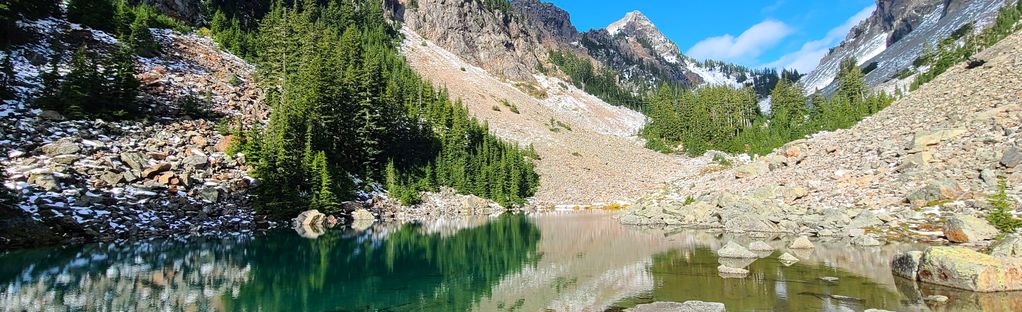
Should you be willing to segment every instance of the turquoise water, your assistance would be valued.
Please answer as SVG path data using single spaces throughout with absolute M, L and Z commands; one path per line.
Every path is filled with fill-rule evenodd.
M 764 253 L 761 259 L 728 265 L 746 267 L 752 274 L 741 278 L 722 278 L 715 268 L 722 262 L 713 252 L 728 239 L 747 244 L 753 238 L 679 229 L 642 229 L 621 226 L 607 214 L 570 213 L 529 216 L 511 215 L 405 224 L 377 224 L 364 229 L 336 228 L 305 238 L 286 228 L 262 234 L 134 242 L 11 252 L 0 256 L 0 311 L 42 310 L 329 311 L 615 311 L 646 302 L 699 300 L 725 303 L 729 311 L 860 311 L 870 307 L 894 310 L 1013 310 L 1019 296 L 965 294 L 951 290 L 922 287 L 892 278 L 886 263 L 894 253 L 920 246 L 892 245 L 876 248 L 853 248 L 839 241 L 817 243 L 817 250 L 795 255 L 803 260 L 788 267 L 775 259 L 781 252 Z M 952 297 L 948 305 L 928 307 L 920 299 L 932 293 Z M 767 238 L 771 246 L 784 247 L 787 238 Z M 839 278 L 836 284 L 819 279 L 824 276 Z

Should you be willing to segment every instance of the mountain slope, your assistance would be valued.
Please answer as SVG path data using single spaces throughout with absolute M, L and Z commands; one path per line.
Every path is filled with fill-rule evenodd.
M 733 230 L 815 233 L 821 236 L 840 235 L 853 228 L 873 228 L 890 235 L 939 235 L 931 225 L 948 214 L 981 215 L 986 209 L 986 195 L 996 190 L 996 176 L 1006 176 L 1010 197 L 1018 199 L 1022 190 L 1022 172 L 1011 161 L 1022 141 L 1022 34 L 1017 33 L 977 55 L 988 63 L 970 70 L 959 64 L 920 89 L 849 129 L 817 134 L 809 139 L 793 142 L 776 152 L 735 168 L 708 165 L 702 174 L 685 177 L 659 195 L 649 197 L 621 219 L 625 222 L 663 224 L 692 223 Z M 697 202 L 683 207 L 681 202 L 690 195 Z
M 847 38 L 822 59 L 819 66 L 800 81 L 807 92 L 822 90 L 828 93 L 834 89 L 831 85 L 842 60 L 854 56 L 864 68 L 876 62 L 876 69 L 870 71 L 865 78 L 866 83 L 875 87 L 897 76 L 899 72 L 912 66 L 913 61 L 920 56 L 926 45 L 934 46 L 939 41 L 947 37 L 964 25 L 973 23 L 979 28 L 987 24 L 996 17 L 998 9 L 1004 5 L 1005 0 L 877 0 L 877 9 L 871 16 L 850 31 Z
M 554 77 L 535 75 L 534 79 L 548 90 L 545 98 L 539 99 L 522 91 L 514 85 L 499 80 L 482 68 L 476 67 L 449 51 L 406 28 L 402 52 L 420 75 L 448 88 L 452 97 L 461 98 L 474 116 L 488 122 L 490 130 L 499 136 L 523 145 L 533 144 L 541 159 L 536 163 L 541 182 L 533 202 L 544 205 L 584 205 L 633 200 L 663 185 L 671 176 L 686 170 L 680 158 L 661 154 L 644 148 L 632 137 L 644 123 L 645 117 L 628 109 L 610 105 Z

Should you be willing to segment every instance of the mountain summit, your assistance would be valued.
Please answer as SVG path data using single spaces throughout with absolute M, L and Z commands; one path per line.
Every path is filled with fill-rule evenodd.
M 670 63 L 678 63 L 683 58 L 678 47 L 670 40 L 644 15 L 639 11 L 636 10 L 628 13 L 621 19 L 609 25 L 606 29 L 611 36 L 615 36 L 621 34 L 627 37 L 634 37 L 643 42 L 648 43 L 656 53 L 666 61 Z

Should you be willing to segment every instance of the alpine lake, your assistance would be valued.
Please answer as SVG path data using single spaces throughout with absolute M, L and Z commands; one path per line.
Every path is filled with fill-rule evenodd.
M 815 240 L 816 249 L 790 252 L 801 261 L 785 264 L 777 259 L 794 236 L 736 234 L 681 228 L 646 228 L 622 226 L 607 212 L 557 212 L 528 215 L 510 214 L 406 223 L 362 224 L 323 230 L 274 229 L 264 233 L 151 240 L 8 252 L 0 256 L 0 311 L 545 311 L 620 311 L 646 302 L 695 300 L 724 303 L 728 311 L 863 311 L 870 308 L 898 311 L 1008 311 L 1022 306 L 1020 294 L 978 294 L 916 283 L 891 276 L 889 260 L 899 252 L 926 248 L 920 245 L 892 243 L 879 247 L 852 247 L 845 239 Z M 718 258 L 715 251 L 731 240 L 746 246 L 754 240 L 764 240 L 778 251 L 761 253 L 758 259 L 739 260 Z M 749 269 L 747 276 L 721 276 L 716 267 L 721 264 Z M 949 301 L 937 304 L 923 300 L 930 295 L 948 296 Z

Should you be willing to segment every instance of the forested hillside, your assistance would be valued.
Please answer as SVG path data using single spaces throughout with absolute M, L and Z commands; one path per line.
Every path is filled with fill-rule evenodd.
M 726 86 L 707 87 L 689 90 L 663 86 L 656 95 L 650 98 L 647 114 L 652 119 L 643 132 L 648 147 L 666 152 L 682 149 L 691 156 L 701 155 L 708 150 L 717 150 L 733 153 L 750 153 L 764 155 L 786 143 L 816 132 L 850 127 L 863 118 L 879 111 L 895 100 L 884 93 L 873 93 L 862 81 L 862 71 L 857 67 L 854 59 L 844 61 L 839 76 L 839 89 L 833 97 L 828 99 L 821 96 L 807 96 L 795 83 L 797 77 L 785 74 L 771 91 L 771 110 L 765 113 L 758 108 L 755 92 L 752 88 L 737 89 Z
M 273 112 L 267 122 L 221 117 L 234 137 L 231 152 L 243 152 L 259 181 L 254 190 L 257 211 L 287 218 L 304 209 L 315 208 L 328 212 L 339 212 L 340 203 L 384 185 L 392 196 L 407 204 L 418 203 L 420 191 L 434 191 L 445 185 L 462 192 L 492 199 L 506 207 L 521 204 L 536 191 L 539 179 L 532 166 L 535 153 L 490 135 L 487 125 L 470 116 L 460 100 L 454 100 L 412 71 L 397 50 L 400 35 L 384 14 L 381 1 L 360 0 L 302 1 L 263 1 L 242 7 L 231 1 L 213 1 L 209 7 L 216 10 L 207 31 L 223 47 L 257 65 L 257 82 Z M 18 20 L 62 16 L 73 22 L 115 35 L 119 44 L 113 50 L 77 43 L 52 42 L 60 55 L 71 55 L 65 71 L 61 56 L 50 60 L 49 70 L 40 76 L 43 87 L 31 102 L 35 106 L 70 118 L 137 119 L 149 110 L 139 98 L 140 81 L 135 77 L 138 58 L 163 58 L 161 47 L 155 42 L 150 28 L 174 29 L 181 32 L 207 32 L 206 24 L 188 25 L 144 5 L 134 5 L 128 0 L 71 0 L 63 11 L 53 2 L 15 1 L 0 8 L 5 41 L 16 36 Z M 201 96 L 193 96 L 178 102 L 185 113 L 202 114 Z M 4 74 L 4 90 L 8 90 L 11 74 Z
M 256 174 L 262 181 L 256 208 L 273 213 L 291 213 L 308 206 L 327 211 L 337 211 L 340 202 L 357 191 L 347 181 L 362 177 L 383 183 L 406 204 L 416 203 L 419 192 L 449 186 L 459 191 L 493 199 L 504 205 L 520 204 L 536 190 L 538 179 L 526 152 L 489 134 L 487 127 L 468 115 L 460 101 L 451 101 L 444 90 L 435 90 L 430 82 L 420 80 L 396 51 L 397 33 L 385 18 L 379 1 L 331 1 L 324 5 L 308 1 L 294 4 L 276 3 L 251 35 L 239 34 L 232 29 L 213 28 L 214 34 L 226 47 L 246 47 L 244 51 L 254 55 L 268 102 L 275 111 L 265 129 L 243 130 L 243 151 L 257 163 Z M 232 42 L 231 38 L 254 38 L 244 43 Z M 225 36 L 219 31 L 229 31 L 234 36 Z

